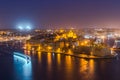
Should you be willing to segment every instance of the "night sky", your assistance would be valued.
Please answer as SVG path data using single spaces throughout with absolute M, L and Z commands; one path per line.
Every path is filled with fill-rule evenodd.
M 28 24 L 34 27 L 35 28 L 65 28 L 76 27 L 74 28 L 89 27 L 120 27 L 120 0 L 0 0 L 0 28 L 14 28 L 18 25 L 23 24 Z

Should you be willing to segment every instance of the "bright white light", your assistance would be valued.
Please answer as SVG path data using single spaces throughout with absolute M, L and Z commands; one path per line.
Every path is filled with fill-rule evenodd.
M 23 27 L 21 26 L 17 27 L 21 30 L 23 30 Z
M 30 23 L 22 22 L 24 23 L 20 23 L 16 25 L 17 27 L 16 28 L 21 31 L 29 31 L 33 29 L 33 27 Z
M 31 27 L 29 26 L 26 27 L 27 30 L 31 30 Z

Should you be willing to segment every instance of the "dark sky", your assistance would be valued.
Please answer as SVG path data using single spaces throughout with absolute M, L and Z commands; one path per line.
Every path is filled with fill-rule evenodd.
M 19 24 L 31 24 L 33 27 L 48 28 L 73 27 L 81 28 L 82 27 L 120 27 L 120 0 L 0 0 L 0 28 L 14 28 Z

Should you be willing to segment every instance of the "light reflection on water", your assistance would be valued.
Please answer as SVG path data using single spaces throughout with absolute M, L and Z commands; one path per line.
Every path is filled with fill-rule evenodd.
M 57 62 L 59 66 L 61 63 L 61 54 L 57 54 Z
M 52 59 L 52 53 L 47 53 L 47 59 L 48 67 L 48 71 L 51 71 Z
M 95 64 L 94 60 L 92 59 L 90 59 L 89 62 L 89 68 L 90 74 L 94 74 Z
M 59 46 L 61 47 L 57 47 L 56 50 L 59 54 L 47 53 L 43 53 L 41 50 L 43 49 L 41 48 L 38 49 L 38 53 L 34 52 L 34 49 L 32 53 L 31 48 L 32 47 L 28 45 L 28 49 L 26 48 L 25 54 L 33 56 L 32 57 L 32 63 L 27 64 L 25 60 L 23 59 L 18 58 L 14 57 L 14 69 L 13 73 L 11 70 L 11 74 L 14 74 L 14 80 L 120 80 L 119 73 L 120 75 L 120 67 L 119 69 L 120 64 L 120 60 L 116 60 L 112 59 L 113 60 L 107 59 L 109 60 L 100 59 L 100 60 L 76 58 L 76 57 L 67 56 L 61 53 L 63 51 L 62 48 L 64 45 L 64 43 L 61 43 L 63 44 Z M 66 53 L 72 53 L 72 48 L 70 51 L 67 47 L 67 49 Z M 6 61 L 7 60 L 5 60 L 2 62 Z M 0 73 L 3 74 L 1 71 Z M 8 62 L 9 62 L 9 60 L 7 61 Z M 38 61 L 39 63 L 36 62 Z M 5 63 L 4 65 L 6 65 Z M 9 64 L 8 66 L 10 66 Z M 10 80 L 12 80 L 11 78 Z
M 95 72 L 95 61 L 92 59 L 88 60 L 84 59 L 80 59 L 80 63 L 78 64 L 80 64 L 80 68 L 79 68 L 81 76 L 82 75 L 84 76 L 80 77 L 84 80 L 90 80 L 88 79 L 93 80 L 94 80 Z
M 70 74 L 71 76 L 73 73 L 72 74 L 73 70 L 73 65 L 71 60 L 71 56 L 65 56 L 65 65 L 64 63 L 65 67 L 66 73 L 65 72 L 66 80 L 70 80 L 71 78 Z
M 32 75 L 32 65 L 31 61 L 27 62 L 27 60 L 21 57 L 17 56 L 14 55 L 14 70 L 15 74 L 14 72 L 15 76 L 15 80 L 33 80 Z
M 100 77 L 100 74 L 107 74 L 107 70 L 111 69 L 110 68 L 111 67 L 105 64 L 107 64 L 111 63 L 111 60 L 108 60 L 108 63 L 107 60 L 101 60 L 87 59 L 79 58 L 68 56 L 65 55 L 61 53 L 60 54 L 52 53 L 48 53 L 38 52 L 34 54 L 32 53 L 30 53 L 32 58 L 32 64 L 31 63 L 27 64 L 23 61 L 25 60 L 20 60 L 19 58 L 18 62 L 15 57 L 14 60 L 14 66 L 15 80 L 17 80 L 19 78 L 20 78 L 19 80 L 41 80 L 41 77 L 44 80 L 44 79 L 49 80 L 78 80 L 76 79 L 83 80 L 97 80 L 96 76 L 97 77 L 101 79 L 103 79 L 104 78 Z M 33 63 L 35 65 L 32 65 Z M 32 70 L 32 67 L 34 69 Z M 33 71 L 34 71 L 35 72 L 31 72 Z M 34 73 L 35 75 L 32 74 Z M 113 65 L 112 67 L 114 67 Z M 110 67 L 108 68 L 106 67 Z M 108 74 L 110 74 L 109 72 Z
M 41 62 L 42 58 L 41 54 L 43 53 L 39 52 L 38 53 L 38 61 Z
M 87 64 L 88 66 L 88 61 L 87 61 L 84 59 L 80 59 L 80 71 L 81 73 L 86 71 L 88 69 L 87 66 L 88 68 Z

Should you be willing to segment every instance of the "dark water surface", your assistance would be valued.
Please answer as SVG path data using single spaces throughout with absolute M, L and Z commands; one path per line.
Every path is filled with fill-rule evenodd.
M 59 54 L 49 53 L 38 53 L 34 55 L 32 55 L 32 59 L 31 62 L 27 63 L 26 64 L 25 60 L 20 59 L 16 59 L 12 56 L 8 55 L 0 55 L 0 80 L 120 80 L 120 59 L 92 59 L 86 60 L 88 59 L 77 58 L 69 56 Z

